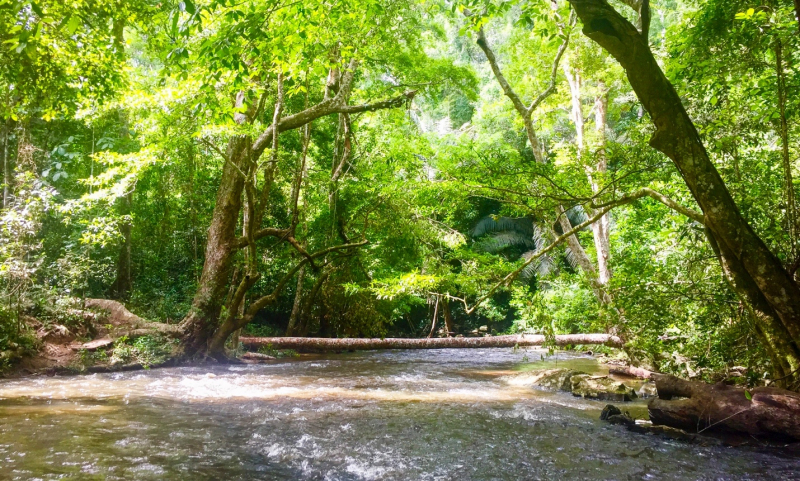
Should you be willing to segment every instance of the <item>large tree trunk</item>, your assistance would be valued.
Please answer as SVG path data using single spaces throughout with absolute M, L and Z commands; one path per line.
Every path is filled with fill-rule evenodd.
M 269 338 L 243 337 L 239 340 L 247 347 L 257 347 L 270 345 L 276 349 L 292 349 L 305 352 L 360 350 L 400 349 L 435 349 L 452 348 L 517 347 L 543 346 L 548 342 L 546 337 L 541 335 L 507 335 L 505 336 L 490 336 L 477 338 L 457 337 L 435 338 L 341 338 L 271 337 Z M 562 346 L 584 344 L 601 344 L 613 347 L 622 347 L 622 341 L 616 336 L 605 334 L 573 334 L 555 336 L 555 345 Z
M 792 349 L 788 352 L 777 352 L 794 369 L 800 367 L 800 359 L 796 354 L 800 338 L 800 289 L 778 259 L 753 230 L 739 210 L 725 184 L 708 155 L 702 142 L 675 89 L 664 75 L 649 48 L 647 38 L 608 4 L 606 0 L 569 0 L 584 24 L 583 32 L 611 54 L 626 71 L 630 84 L 652 119 L 656 129 L 651 139 L 651 145 L 669 157 L 674 163 L 704 214 L 705 222 L 719 245 L 721 254 L 731 270 L 738 272 L 740 284 L 746 284 L 752 287 L 740 292 L 748 296 L 745 300 L 758 312 L 757 323 L 773 317 L 788 334 Z
M 653 374 L 659 396 L 651 400 L 648 406 L 651 421 L 656 425 L 664 425 L 681 429 L 693 433 L 707 432 L 712 433 L 731 433 L 784 441 L 800 441 L 800 394 L 777 388 L 759 387 L 748 390 L 722 384 L 711 385 L 699 382 L 685 381 L 670 375 Z M 672 400 L 673 396 L 686 399 Z
M 216 327 L 230 274 L 231 262 L 236 250 L 236 227 L 242 203 L 242 193 L 244 186 L 244 178 L 239 172 L 246 158 L 247 138 L 239 136 L 232 139 L 229 143 L 227 154 L 228 160 L 224 166 L 211 223 L 208 233 L 204 265 L 199 284 L 189 312 L 182 322 L 180 327 L 185 333 L 185 348 L 189 354 L 204 350 L 209 339 Z

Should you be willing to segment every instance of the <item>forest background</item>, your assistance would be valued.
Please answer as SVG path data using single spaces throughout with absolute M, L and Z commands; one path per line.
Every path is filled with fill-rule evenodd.
M 0 350 L 21 355 L 39 348 L 35 330 L 54 325 L 78 328 L 85 298 L 116 298 L 142 317 L 176 325 L 183 353 L 225 355 L 230 334 L 373 337 L 469 334 L 484 325 L 492 333 L 614 333 L 625 339 L 628 360 L 662 371 L 713 381 L 739 365 L 753 385 L 776 377 L 796 381 L 800 364 L 795 274 L 800 266 L 795 178 L 798 166 L 798 26 L 794 3 L 787 0 L 690 0 L 560 1 L 329 0 L 296 2 L 269 0 L 112 0 L 28 1 L 0 0 L 0 133 L 3 195 L 0 216 Z M 657 145 L 653 132 L 665 131 L 656 103 L 636 75 L 649 75 L 624 45 L 646 45 L 676 94 L 677 107 L 696 129 L 694 156 L 700 144 L 739 214 L 757 239 L 736 252 L 702 193 L 677 154 Z M 747 260 L 769 269 L 774 257 L 774 279 L 760 279 Z M 787 308 L 770 293 L 784 287 Z M 633 42 L 612 43 L 624 34 L 640 36 Z M 138 347 L 159 344 L 158 335 Z

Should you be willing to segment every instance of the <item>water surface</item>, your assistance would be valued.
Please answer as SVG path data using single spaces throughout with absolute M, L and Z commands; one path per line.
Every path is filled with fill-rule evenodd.
M 195 479 L 444 480 L 608 479 L 628 480 L 717 479 L 800 479 L 800 459 L 772 451 L 694 446 L 650 435 L 636 435 L 597 420 L 604 403 L 578 399 L 566 393 L 554 393 L 507 385 L 501 376 L 521 370 L 560 367 L 603 372 L 592 358 L 564 354 L 541 361 L 544 351 L 499 349 L 455 349 L 451 350 L 366 352 L 277 361 L 267 365 L 193 367 L 57 378 L 45 377 L 0 381 L 0 479 L 133 479 L 152 480 Z M 627 405 L 634 415 L 642 415 L 646 407 L 642 402 Z

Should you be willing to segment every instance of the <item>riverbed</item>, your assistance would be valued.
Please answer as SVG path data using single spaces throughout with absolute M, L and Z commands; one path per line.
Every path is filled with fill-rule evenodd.
M 561 479 L 672 480 L 697 479 L 800 480 L 800 457 L 768 449 L 696 446 L 652 435 L 635 434 L 597 419 L 605 403 L 508 384 L 502 377 L 522 370 L 568 367 L 601 374 L 604 368 L 593 358 L 570 353 L 549 356 L 542 350 L 482 349 L 449 349 L 430 351 L 387 351 L 308 356 L 257 365 L 221 365 L 67 377 L 39 377 L 0 381 L 0 479 L 125 479 L 158 480 L 219 479 L 227 481 L 256 479 L 381 480 L 495 480 Z M 620 406 L 641 418 L 646 412 L 644 400 Z

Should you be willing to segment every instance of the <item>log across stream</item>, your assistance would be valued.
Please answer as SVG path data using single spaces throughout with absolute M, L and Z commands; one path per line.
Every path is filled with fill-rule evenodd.
M 429 349 L 507 347 L 536 347 L 548 344 L 548 339 L 542 335 L 525 335 L 514 335 L 475 337 L 421 338 L 330 338 L 282 337 L 241 337 L 239 341 L 249 348 L 257 348 L 263 346 L 270 346 L 275 349 L 291 349 L 303 352 L 349 351 L 395 349 Z M 606 334 L 571 334 L 569 335 L 558 335 L 549 341 L 560 347 L 571 345 L 606 345 L 612 347 L 622 347 L 623 343 L 619 337 Z

